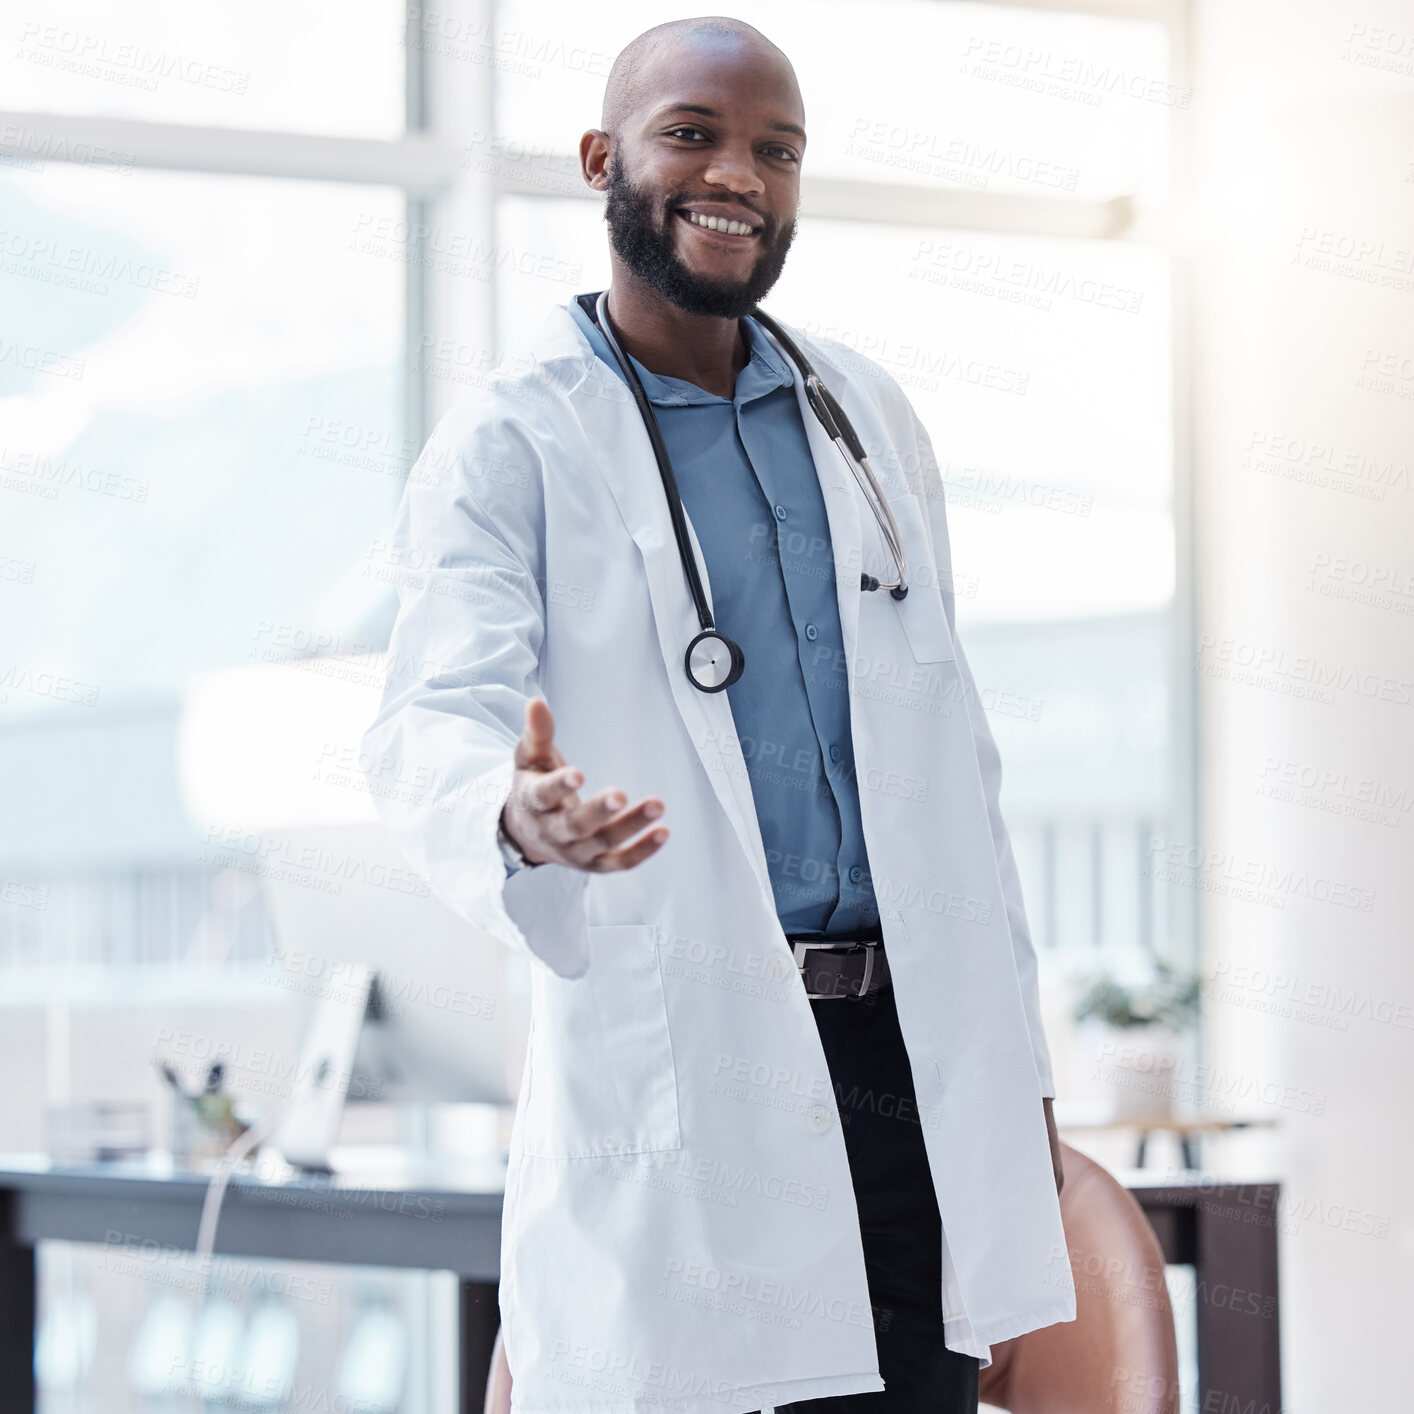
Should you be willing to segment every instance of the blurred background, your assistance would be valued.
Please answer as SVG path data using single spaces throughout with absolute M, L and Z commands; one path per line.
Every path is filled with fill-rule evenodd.
M 885 365 L 929 428 L 947 488 L 959 625 L 1004 761 L 1003 798 L 1039 955 L 1066 1138 L 1112 1168 L 1148 1167 L 1279 1182 L 1284 1408 L 1402 1409 L 1402 1339 L 1414 1311 L 1408 1083 L 1414 1052 L 1410 842 L 1414 761 L 1414 11 L 1396 0 L 1034 0 L 744 0 L 731 9 L 785 48 L 799 73 L 810 131 L 799 236 L 769 309 Z M 295 985 L 270 886 L 304 831 L 372 820 L 357 744 L 397 602 L 385 544 L 403 478 L 436 421 L 556 304 L 607 284 L 606 230 L 574 155 L 619 48 L 649 25 L 697 11 L 664 3 L 454 0 L 429 10 L 386 0 L 251 0 L 239 7 L 19 0 L 0 25 L 0 1149 L 51 1156 L 96 1103 L 123 1105 L 133 1150 L 173 1148 L 173 1089 L 151 1063 L 159 1051 L 191 1087 L 223 1061 L 222 1087 L 248 1120 L 290 1095 L 311 988 Z M 344 1389 L 369 1412 L 450 1408 L 449 1285 L 444 1275 L 283 1263 L 230 1282 L 219 1340 L 281 1352 L 297 1388 Z M 153 1361 L 187 1318 L 161 1276 L 108 1248 L 53 1242 L 40 1246 L 38 1375 L 45 1414 L 225 1408 L 240 1392 L 154 1376 Z M 340 1118 L 340 1142 L 472 1153 L 503 1138 L 504 1107 L 469 1084 L 459 1093 L 366 1097 Z M 1192 1403 L 1192 1273 L 1170 1277 Z M 338 866 L 317 865 L 313 888 L 336 892 Z

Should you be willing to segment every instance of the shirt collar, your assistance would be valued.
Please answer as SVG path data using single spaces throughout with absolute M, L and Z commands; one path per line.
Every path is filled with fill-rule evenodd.
M 728 400 L 684 379 L 653 373 L 630 354 L 629 358 L 642 383 L 648 400 L 658 407 L 732 403 L 738 407 L 781 386 L 791 386 L 794 381 L 788 363 L 770 342 L 759 322 L 747 315 L 741 320 L 748 348 L 748 361 L 738 374 L 733 398 Z M 598 356 L 622 379 L 623 375 L 603 334 L 574 299 L 569 304 L 570 313 L 582 329 Z

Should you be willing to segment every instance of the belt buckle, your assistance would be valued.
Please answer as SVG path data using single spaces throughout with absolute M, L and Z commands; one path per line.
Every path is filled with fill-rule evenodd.
M 865 943 L 866 952 L 864 972 L 858 993 L 854 994 L 855 998 L 863 997 L 868 992 L 874 966 L 874 961 L 877 943 Z
M 877 943 L 871 942 L 842 943 L 824 939 L 820 940 L 795 940 L 792 944 L 793 955 L 799 969 L 803 972 L 806 959 L 805 950 L 811 948 L 828 948 L 849 954 L 862 946 L 866 951 L 864 972 L 858 991 L 854 993 L 839 991 L 823 993 L 806 992 L 807 999 L 859 999 L 867 993 L 874 968 L 874 954 Z

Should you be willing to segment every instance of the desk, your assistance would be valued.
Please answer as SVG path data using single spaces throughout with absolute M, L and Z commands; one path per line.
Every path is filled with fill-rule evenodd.
M 1271 1182 L 1230 1183 L 1187 1171 L 1158 1180 L 1150 1170 L 1136 1170 L 1116 1175 L 1139 1202 L 1158 1238 L 1167 1264 L 1188 1264 L 1195 1268 L 1198 1383 L 1198 1410 L 1248 1410 L 1276 1414 L 1281 1409 L 1278 1277 L 1279 1184 Z
M 1184 1168 L 1195 1171 L 1201 1168 L 1195 1142 L 1206 1136 L 1257 1128 L 1275 1128 L 1279 1121 L 1270 1117 L 1191 1116 L 1179 1117 L 1165 1111 L 1078 1122 L 1057 1116 L 1062 1139 L 1073 1133 L 1107 1134 L 1138 1131 L 1135 1168 L 1145 1168 L 1149 1137 L 1155 1133 L 1173 1133 L 1179 1140 Z
M 233 1256 L 452 1271 L 459 1279 L 460 1385 L 463 1414 L 480 1414 L 498 1319 L 497 1289 L 504 1169 L 495 1161 L 458 1160 L 454 1170 L 323 1176 L 300 1175 L 277 1181 L 250 1175 L 233 1176 L 221 1212 L 215 1250 Z M 1199 1409 L 1280 1409 L 1276 1183 L 1235 1184 L 1189 1174 L 1159 1181 L 1147 1170 L 1119 1175 L 1147 1213 L 1169 1263 L 1192 1263 L 1197 1273 Z M 0 1155 L 0 1352 L 0 1409 L 29 1414 L 35 1404 L 32 1364 L 35 1305 L 35 1244 L 44 1239 L 102 1243 L 115 1231 L 126 1239 L 190 1251 L 195 1243 L 207 1176 L 174 1168 L 161 1154 L 131 1161 L 52 1168 L 44 1155 Z
M 438 1170 L 414 1172 L 391 1170 L 269 1179 L 253 1175 L 233 1175 L 221 1208 L 215 1249 L 220 1254 L 266 1259 L 451 1271 L 459 1278 L 460 1409 L 480 1414 L 499 1316 L 497 1294 L 504 1165 L 470 1157 Z M 35 1244 L 43 1239 L 102 1244 L 118 1232 L 123 1240 L 187 1251 L 194 1249 L 209 1175 L 175 1167 L 166 1156 L 52 1168 L 44 1155 L 0 1154 L 0 1348 L 0 1409 L 9 1414 L 31 1414 L 35 1406 L 32 1353 L 35 1311 Z

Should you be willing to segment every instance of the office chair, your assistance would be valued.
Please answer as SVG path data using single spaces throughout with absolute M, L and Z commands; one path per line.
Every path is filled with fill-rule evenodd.
M 1179 1396 L 1176 1338 L 1160 1245 L 1138 1202 L 1106 1169 L 1067 1145 L 1062 1145 L 1063 1185 L 1059 1203 L 1076 1291 L 1076 1320 L 1039 1329 L 991 1347 L 992 1363 L 979 1377 L 980 1400 L 1012 1414 L 1178 1414 Z

